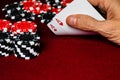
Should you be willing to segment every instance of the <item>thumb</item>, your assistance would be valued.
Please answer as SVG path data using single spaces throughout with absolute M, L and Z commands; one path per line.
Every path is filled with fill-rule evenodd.
M 77 14 L 75 15 L 71 15 L 67 17 L 66 21 L 69 26 L 83 30 L 88 31 L 92 31 L 97 32 L 98 28 L 99 28 L 106 23 L 103 21 L 99 21 L 87 15 Z

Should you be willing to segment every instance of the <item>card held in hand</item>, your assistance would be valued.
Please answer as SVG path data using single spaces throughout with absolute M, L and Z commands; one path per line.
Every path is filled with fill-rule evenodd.
M 101 14 L 86 0 L 73 0 L 73 2 L 72 2 L 59 13 L 54 17 L 50 23 L 47 24 L 49 25 L 47 25 L 54 34 L 59 35 L 86 35 L 97 34 L 93 32 L 88 32 L 73 28 L 66 24 L 66 19 L 69 15 L 76 14 L 83 14 L 88 15 L 98 20 L 105 20 Z

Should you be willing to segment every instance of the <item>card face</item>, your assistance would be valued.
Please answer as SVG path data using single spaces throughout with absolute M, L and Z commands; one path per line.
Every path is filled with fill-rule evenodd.
M 57 35 L 62 35 L 67 34 L 67 32 L 61 28 L 60 29 L 60 25 L 56 22 L 53 20 L 51 22 L 47 24 L 47 25 L 52 32 Z M 59 27 L 58 28 L 58 26 L 59 26 Z
M 95 34 L 92 32 L 87 32 L 77 29 L 71 27 L 66 24 L 66 19 L 69 15 L 76 14 L 83 14 L 88 15 L 98 20 L 105 20 L 102 16 L 101 14 L 100 16 L 100 13 L 86 0 L 75 0 L 71 3 L 59 13 L 58 13 L 48 25 L 49 28 L 53 31 L 53 33 L 54 33 L 57 35 L 84 35 Z M 51 25 L 54 26 L 58 31 L 59 32 L 55 33 L 56 32 L 52 30 L 54 29 L 50 28 L 50 24 Z

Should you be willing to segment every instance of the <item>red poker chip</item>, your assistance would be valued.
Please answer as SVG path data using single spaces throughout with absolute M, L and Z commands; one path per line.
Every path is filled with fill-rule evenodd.
M 74 0 L 62 0 L 62 2 L 70 3 Z
M 72 2 L 74 0 L 64 0 L 62 1 L 61 2 L 62 6 L 66 7 L 66 6 Z
M 4 19 L 0 19 L 0 30 L 5 31 L 10 31 L 12 24 L 11 22 Z
M 25 8 L 28 7 L 36 5 L 35 4 L 35 2 L 31 1 L 25 1 L 21 2 Z
M 66 7 L 69 3 L 64 2 L 63 0 L 62 3 L 61 1 L 62 6 Z
M 37 26 L 34 22 L 30 21 L 19 21 L 15 23 L 12 25 L 12 32 L 15 34 L 25 32 L 30 32 L 35 33 L 37 30 Z
M 49 11 L 49 9 L 50 11 L 52 7 L 50 5 L 46 4 L 42 4 L 41 8 L 40 9 L 40 13 Z
M 38 1 L 24 1 L 22 2 L 21 2 L 23 6 L 23 9 L 29 12 L 35 13 L 36 14 L 40 14 L 41 9 L 40 9 L 42 5 L 42 3 Z
M 23 0 L 26 1 L 38 1 L 36 0 Z
M 62 9 L 63 8 L 57 9 L 59 8 L 52 8 L 51 12 L 52 11 L 54 13 L 58 14 Z
M 70 4 L 73 0 L 62 0 L 61 2 L 62 6 L 66 7 L 69 3 Z

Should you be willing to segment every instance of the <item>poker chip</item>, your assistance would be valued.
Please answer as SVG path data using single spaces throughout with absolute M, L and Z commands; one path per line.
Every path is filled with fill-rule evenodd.
M 13 50 L 13 46 L 11 38 L 11 33 L 10 32 L 6 32 L 0 31 L 0 56 L 6 57 L 10 55 Z
M 38 1 L 24 1 L 22 2 L 21 2 L 23 6 L 23 10 L 25 10 L 29 12 L 31 12 L 35 14 L 40 14 L 40 10 L 42 9 L 40 9 L 42 5 L 42 3 Z
M 74 0 L 46 0 L 46 4 L 48 4 L 55 8 L 60 8 L 58 9 L 63 8 L 64 8 Z
M 69 5 L 73 0 L 62 0 L 61 3 L 63 7 L 65 7 Z
M 14 47 L 14 52 L 15 56 L 23 59 L 28 60 L 32 58 L 37 57 L 39 55 L 40 45 L 40 38 L 36 32 L 37 25 L 33 22 L 31 21 L 19 21 L 15 23 L 14 23 L 12 27 L 12 32 L 14 36 L 13 37 L 14 43 L 13 41 Z
M 46 4 L 46 0 L 37 0 L 44 4 Z
M 64 2 L 66 1 L 61 1 L 61 5 L 64 7 L 68 6 L 70 3 Z
M 32 21 L 35 20 L 35 14 L 34 13 L 30 13 L 26 11 L 25 11 L 21 8 L 23 8 L 23 5 L 19 2 L 15 2 L 12 4 L 11 4 L 7 5 L 9 4 L 5 5 L 6 6 L 2 9 L 5 13 L 5 17 L 11 20 L 17 21 L 26 20 Z
M 10 55 L 13 49 L 12 46 L 12 36 L 10 30 L 12 23 L 11 22 L 4 19 L 0 19 L 0 56 L 6 57 Z
M 11 28 L 12 32 L 12 33 L 16 34 L 19 33 L 28 32 L 35 33 L 37 30 L 37 26 L 34 22 L 30 21 L 19 21 L 17 22 L 12 25 L 12 30 Z
M 46 0 L 46 4 L 50 5 L 55 8 L 63 8 L 65 7 L 61 4 L 61 0 Z
M 63 0 L 45 0 L 46 2 L 52 4 L 61 2 Z
M 52 8 L 50 5 L 46 4 L 42 4 L 41 8 L 40 9 L 40 13 L 45 12 L 47 12 L 51 10 Z
M 58 14 L 62 9 L 61 7 L 61 9 L 53 8 L 50 10 L 54 13 Z
M 36 0 L 22 0 L 25 1 L 38 1 Z
M 5 32 L 10 31 L 12 24 L 10 21 L 4 19 L 0 19 L 0 31 L 4 31 Z
M 41 23 L 45 23 L 45 24 L 49 23 L 56 14 L 56 13 L 50 11 L 46 12 L 48 13 L 44 12 L 38 15 L 38 18 Z
M 57 2 L 59 3 L 55 3 L 51 5 L 55 8 L 60 8 L 58 9 L 63 8 L 65 7 L 60 3 L 62 2 Z
M 20 10 L 22 11 L 15 10 L 10 13 L 8 13 L 4 16 L 7 18 L 11 20 L 17 21 L 26 20 L 32 21 L 35 20 L 35 14 L 31 13 L 30 13 L 26 11 Z
M 15 3 L 5 5 L 5 7 L 1 10 L 7 13 L 11 13 L 11 12 L 16 10 L 20 11 L 22 8 L 23 7 L 22 4 L 21 4 L 18 2 L 13 2 Z
M 74 0 L 63 0 L 60 2 L 70 3 Z
M 28 33 L 25 32 L 23 33 L 18 34 L 13 37 L 14 41 L 14 52 L 15 56 L 23 59 L 28 60 L 35 57 L 39 56 L 40 52 L 39 54 L 40 48 L 40 38 L 36 33 L 32 33 L 28 32 Z

